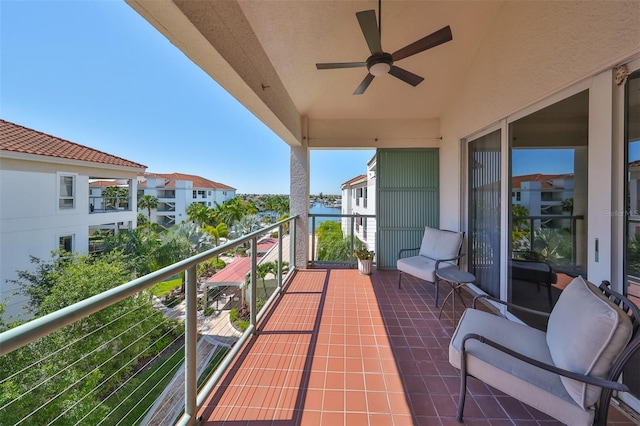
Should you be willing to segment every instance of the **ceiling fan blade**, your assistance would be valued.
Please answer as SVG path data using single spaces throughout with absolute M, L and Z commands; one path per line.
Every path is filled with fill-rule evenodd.
M 371 74 L 367 74 L 367 75 L 361 83 L 353 93 L 354 95 L 358 95 L 363 94 L 371 82 L 374 78 L 375 77 Z
M 366 62 L 346 62 L 342 63 L 317 63 L 316 66 L 318 70 L 327 69 L 332 69 L 351 68 L 364 67 L 366 66 Z
M 416 54 L 439 45 L 452 40 L 452 35 L 450 27 L 447 26 L 427 36 L 400 49 L 392 54 L 393 61 L 397 61 Z
M 388 73 L 403 81 L 415 87 L 422 82 L 424 78 L 410 72 L 406 70 L 396 66 L 392 66 Z
M 367 10 L 365 11 L 357 12 L 356 15 L 365 39 L 372 54 L 378 53 L 382 53 L 381 39 L 376 18 L 375 10 Z

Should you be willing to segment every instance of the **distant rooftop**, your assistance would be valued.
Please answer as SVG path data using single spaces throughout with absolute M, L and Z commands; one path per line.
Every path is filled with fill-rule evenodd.
M 0 119 L 0 150 L 10 152 L 35 155 L 73 160 L 84 161 L 109 165 L 146 169 L 145 165 L 137 163 L 73 142 Z
M 361 174 L 343 183 L 341 186 L 342 187 L 349 185 L 350 185 L 359 181 L 364 180 L 367 178 L 367 175 L 363 174 Z
M 574 174 L 570 173 L 566 174 L 545 174 L 535 173 L 537 174 L 532 174 L 516 176 L 512 176 L 512 188 L 517 189 L 521 187 L 522 182 L 541 181 L 541 188 L 552 188 L 552 185 L 548 181 L 555 179 L 564 179 L 573 178 Z
M 195 175 L 180 173 L 172 173 L 168 174 L 156 173 L 145 173 L 141 175 L 146 179 L 151 178 L 162 178 L 170 181 L 165 187 L 172 188 L 170 187 L 175 187 L 175 181 L 191 181 L 193 184 L 193 188 L 219 189 L 224 190 L 235 190 L 236 188 Z M 138 183 L 138 188 L 146 188 L 146 181 Z

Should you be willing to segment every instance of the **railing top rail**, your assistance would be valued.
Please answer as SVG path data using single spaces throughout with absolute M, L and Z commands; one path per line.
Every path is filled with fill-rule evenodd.
M 513 216 L 512 220 L 513 219 L 584 219 L 584 215 L 567 215 L 555 214 L 553 215 L 548 215 L 526 216 Z
M 361 217 L 374 218 L 377 216 L 374 214 L 333 214 L 313 213 L 309 213 L 308 217 Z
M 33 341 L 116 303 L 136 293 L 192 267 L 215 256 L 278 227 L 282 224 L 293 221 L 299 216 L 293 216 L 260 229 L 235 240 L 230 241 L 222 245 L 198 254 L 146 275 L 135 279 L 129 282 L 71 305 L 8 330 L 0 334 L 0 356 L 11 352 Z

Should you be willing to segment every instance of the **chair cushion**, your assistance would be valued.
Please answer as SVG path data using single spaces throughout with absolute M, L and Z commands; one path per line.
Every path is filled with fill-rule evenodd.
M 546 340 L 555 366 L 571 371 L 596 377 L 605 378 L 617 356 L 628 343 L 632 334 L 632 324 L 630 318 L 620 309 L 606 298 L 599 289 L 579 276 L 570 283 L 562 293 L 551 314 L 548 325 Z M 601 388 L 563 377 L 561 379 L 567 391 L 577 404 L 584 408 L 593 406 L 600 396 Z
M 419 255 L 428 257 L 435 260 L 442 259 L 450 259 L 458 256 L 461 248 L 463 238 L 462 233 L 427 227 L 426 226 L 419 253 Z
M 519 400 L 567 424 L 591 424 L 594 416 L 594 410 L 585 410 L 577 405 L 567 392 L 558 375 L 538 368 L 518 360 L 476 340 L 468 340 L 466 344 L 466 357 L 467 373 Z M 524 355 L 548 364 L 553 364 L 546 342 L 545 333 L 532 327 L 509 320 L 503 317 L 475 309 L 466 309 L 452 337 L 449 348 L 449 363 L 459 369 L 461 365 L 461 350 L 463 337 L 470 333 L 475 333 L 483 336 Z
M 398 259 L 397 264 L 397 270 L 430 282 L 435 283 L 436 279 L 435 274 L 435 260 L 419 255 L 411 257 Z M 445 262 L 439 265 L 439 269 L 455 266 Z

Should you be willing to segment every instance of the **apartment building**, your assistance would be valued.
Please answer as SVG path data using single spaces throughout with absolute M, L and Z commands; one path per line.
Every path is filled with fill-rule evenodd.
M 203 178 L 199 176 L 181 173 L 162 174 L 156 173 L 146 173 L 138 175 L 138 196 L 149 195 L 158 198 L 158 208 L 152 210 L 150 220 L 164 227 L 169 227 L 189 219 L 186 210 L 191 203 L 199 203 L 209 207 L 215 207 L 216 203 L 220 204 L 235 197 L 236 189 L 230 186 Z M 139 212 L 147 215 L 147 211 L 140 208 Z
M 571 206 L 574 198 L 574 176 L 572 173 L 568 174 L 543 174 L 537 173 L 512 177 L 512 205 L 521 205 L 527 209 L 530 217 L 535 217 L 535 222 L 536 226 L 545 225 L 545 226 L 554 227 L 553 216 L 566 215 L 570 215 L 572 212 Z M 544 217 L 549 215 L 549 219 Z
M 16 270 L 31 270 L 30 256 L 48 260 L 52 251 L 62 248 L 68 251 L 95 252 L 94 237 L 136 227 L 137 210 L 131 207 L 137 204 L 136 195 L 137 175 L 145 170 L 146 166 L 66 140 L 0 119 L 0 303 L 6 303 L 6 316 L 20 316 L 23 312 L 24 297 L 14 294 L 18 288 L 9 281 L 17 278 Z M 91 195 L 98 185 L 110 186 L 106 182 L 121 188 L 115 204 L 96 205 L 101 198 Z
M 367 162 L 367 173 L 359 175 L 345 182 L 341 186 L 341 213 L 347 215 L 356 215 L 353 225 L 353 232 L 357 238 L 364 242 L 369 250 L 375 250 L 376 240 L 376 218 L 372 217 L 368 218 L 363 216 L 376 214 L 376 157 L 375 155 Z M 342 230 L 344 235 L 352 235 L 352 226 L 350 218 L 342 218 Z

